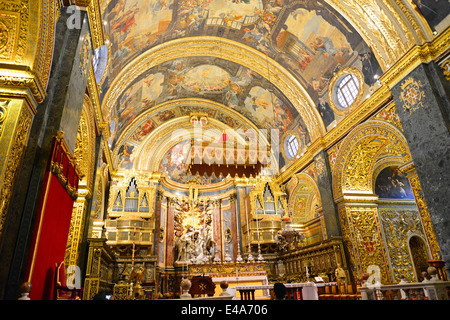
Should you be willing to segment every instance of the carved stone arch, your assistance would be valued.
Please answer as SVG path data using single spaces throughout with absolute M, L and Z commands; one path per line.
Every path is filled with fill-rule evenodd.
M 292 184 L 288 184 L 287 189 L 289 194 L 288 209 L 293 215 L 294 223 L 299 222 L 298 220 L 302 220 L 301 222 L 306 222 L 314 218 L 315 212 L 319 210 L 322 206 L 321 201 L 319 190 L 317 185 L 315 181 L 312 177 L 305 173 L 301 173 L 294 176 L 294 180 Z M 302 213 L 297 211 L 300 209 L 304 210 L 304 218 L 296 217 L 296 213 Z M 299 208 L 300 205 L 302 208 Z
M 423 281 L 422 272 L 426 271 L 429 265 L 428 262 L 429 259 L 432 259 L 432 256 L 429 245 L 423 235 L 418 233 L 411 233 L 408 237 L 407 242 L 407 246 L 411 261 L 412 261 L 412 266 L 417 283 Z
M 117 163 L 118 152 L 122 144 L 129 139 L 130 135 L 137 130 L 140 125 L 159 111 L 181 107 L 191 107 L 189 106 L 201 107 L 205 109 L 225 111 L 228 115 L 238 122 L 244 127 L 257 131 L 258 127 L 238 112 L 223 104 L 206 99 L 199 98 L 184 98 L 167 101 L 157 105 L 142 113 L 134 119 L 133 124 L 130 125 L 118 136 L 112 151 L 113 163 Z M 144 141 L 140 141 L 142 146 L 147 144 L 147 140 L 152 141 L 161 139 L 161 136 L 154 137 L 157 131 L 164 131 L 165 127 L 169 126 L 169 132 L 173 131 L 175 119 L 183 118 L 183 115 L 179 116 L 176 116 L 168 121 L 160 125 L 156 125 Z M 208 121 L 214 122 L 213 117 L 208 117 Z M 234 129 L 228 126 L 223 126 L 223 128 Z
M 336 158 L 336 163 L 333 172 L 333 192 L 335 200 L 342 198 L 346 194 L 360 194 L 373 195 L 373 171 L 378 160 L 383 156 L 389 155 L 399 158 L 404 164 L 412 160 L 408 145 L 404 136 L 397 128 L 390 124 L 380 121 L 370 120 L 356 127 L 344 140 Z
M 134 164 L 134 168 L 137 170 L 147 170 L 155 172 L 159 171 L 159 164 L 162 158 L 171 147 L 182 141 L 185 136 L 187 141 L 188 140 L 196 138 L 197 134 L 201 134 L 208 139 L 207 134 L 211 131 L 220 132 L 226 129 L 231 136 L 230 140 L 234 139 L 245 145 L 245 141 L 238 135 L 239 131 L 230 130 L 231 128 L 217 120 L 213 119 L 209 119 L 209 126 L 202 131 L 196 130 L 189 123 L 189 117 L 185 116 L 170 120 L 149 135 L 137 149 Z M 270 154 L 272 163 L 277 163 L 276 154 L 272 153 Z M 177 133 L 186 133 L 182 136 Z M 177 126 L 177 131 L 172 130 Z M 257 132 L 259 132 L 256 129 L 250 128 Z M 263 143 L 270 143 L 266 141 Z M 151 158 L 148 157 L 152 154 Z

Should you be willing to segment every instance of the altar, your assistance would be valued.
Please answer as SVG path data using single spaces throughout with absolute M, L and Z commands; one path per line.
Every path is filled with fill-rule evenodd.
M 236 296 L 236 287 L 241 286 L 263 286 L 268 284 L 266 266 L 265 262 L 230 263 L 215 263 L 189 264 L 188 269 L 188 278 L 205 275 L 211 277 L 216 287 L 214 294 L 214 296 L 218 296 L 221 294 L 220 283 L 225 280 L 228 284 L 227 292 L 231 295 Z M 261 299 L 266 298 L 270 295 L 268 289 L 260 289 L 255 291 L 255 299 Z

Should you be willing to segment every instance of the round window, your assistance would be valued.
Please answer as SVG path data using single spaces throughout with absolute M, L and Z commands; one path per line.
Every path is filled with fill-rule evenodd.
M 288 136 L 287 136 L 284 142 L 285 145 L 284 146 L 286 156 L 290 159 L 294 158 L 297 154 L 299 150 L 299 142 L 296 136 L 294 135 L 290 135 Z
M 350 67 L 348 68 L 343 68 L 334 75 L 329 84 L 328 96 L 330 105 L 334 112 L 338 115 L 345 115 L 355 107 L 358 105 L 362 98 L 364 91 L 364 84 L 362 72 L 355 68 Z
M 353 104 L 356 99 L 358 95 L 360 86 L 359 87 L 359 82 L 356 76 L 352 74 L 348 74 L 339 79 L 337 85 L 337 102 L 341 108 L 347 108 Z

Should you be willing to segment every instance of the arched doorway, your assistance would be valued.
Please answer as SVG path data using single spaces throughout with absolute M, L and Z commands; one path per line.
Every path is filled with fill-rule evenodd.
M 422 274 L 422 272 L 426 271 L 429 265 L 428 264 L 429 255 L 426 243 L 421 237 L 417 236 L 412 236 L 409 240 L 408 244 L 409 246 L 412 261 L 414 266 L 415 274 L 417 281 L 420 282 L 424 280 Z

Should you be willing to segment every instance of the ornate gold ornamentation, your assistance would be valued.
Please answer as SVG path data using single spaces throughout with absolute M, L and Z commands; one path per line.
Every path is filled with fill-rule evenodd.
M 419 65 L 423 63 L 429 63 L 444 54 L 448 48 L 448 44 L 450 41 L 450 28 L 449 27 L 431 42 L 427 42 L 420 46 L 415 46 L 407 52 L 388 70 L 380 77 L 380 82 L 388 88 L 392 88 L 406 77 L 412 71 Z
M 37 48 L 34 55 L 33 68 L 43 86 L 46 87 L 48 82 L 53 55 L 55 24 L 55 20 L 59 18 L 58 3 L 52 0 L 43 0 L 39 2 L 39 6 L 34 4 L 28 9 L 31 9 L 30 14 L 33 17 L 39 17 L 39 27 L 30 26 L 28 30 L 29 34 L 35 32 L 38 37 Z
M 4 100 L 0 101 L 0 138 L 1 136 L 3 125 L 2 125 L 5 120 L 7 116 L 7 109 L 9 102 L 9 100 Z
M 345 192 L 359 191 L 363 191 L 368 194 L 372 193 L 372 172 L 376 161 L 382 154 L 385 155 L 384 150 L 388 150 L 391 154 L 402 158 L 404 162 L 410 161 L 411 157 L 406 139 L 403 136 L 395 127 L 387 123 L 380 121 L 371 120 L 355 128 L 353 132 L 349 134 L 340 147 L 333 173 L 333 188 L 334 198 L 338 200 Z
M 409 111 L 410 115 L 414 111 L 420 108 L 418 107 L 423 107 L 423 98 L 426 97 L 424 91 L 420 89 L 423 86 L 420 80 L 416 81 L 411 77 L 404 81 L 401 85 L 402 93 L 401 91 L 400 100 L 404 102 L 403 108 L 405 111 Z
M 84 198 L 82 199 L 78 198 L 74 204 L 71 220 L 69 234 L 67 242 L 66 250 L 65 263 L 67 266 L 72 265 L 78 265 L 80 251 L 79 253 L 81 243 L 83 236 L 84 223 L 85 219 L 87 206 L 87 202 Z
M 446 75 L 446 79 L 450 81 L 450 59 L 448 59 L 442 63 L 441 68 L 444 70 L 443 73 L 445 77 Z
M 107 208 L 108 217 L 115 218 L 119 218 L 126 215 L 135 215 L 147 219 L 154 218 L 155 215 L 154 210 L 154 206 L 156 187 L 152 182 L 153 179 L 159 179 L 160 175 L 156 174 L 153 177 L 153 174 L 148 172 L 135 172 L 131 171 L 117 173 L 112 176 L 112 181 L 109 194 L 108 209 Z M 138 197 L 134 195 L 132 197 L 136 199 L 138 204 L 136 212 L 127 212 L 125 209 L 125 203 L 127 190 L 133 178 L 135 178 L 136 183 L 136 187 L 139 193 Z M 140 209 L 145 205 L 146 210 L 144 211 Z M 117 209 L 113 209 L 114 206 Z
M 346 212 L 345 217 L 341 215 L 341 223 L 344 219 L 344 240 L 347 244 L 349 252 L 353 252 L 355 267 L 354 274 L 358 279 L 362 273 L 366 272 L 367 268 L 372 265 L 376 265 L 380 268 L 381 274 L 381 279 L 382 283 L 391 282 L 390 275 L 387 271 L 387 264 L 386 266 L 387 257 L 380 232 L 379 222 L 377 218 L 377 209 L 368 207 L 357 207 L 346 205 L 346 207 L 342 210 Z
M 198 112 L 194 112 L 189 115 L 190 123 L 195 126 L 198 125 L 202 126 L 202 127 L 207 125 L 208 123 L 208 115 L 205 113 Z
M 42 87 L 38 79 L 35 74 L 29 71 L 16 70 L 10 69 L 6 69 L 2 68 L 0 71 L 0 86 L 7 87 L 7 91 L 9 96 L 18 96 L 25 97 L 34 110 L 36 105 L 43 102 L 45 95 L 45 91 Z M 37 111 L 33 110 L 34 114 Z
M 11 55 L 11 51 L 13 47 L 13 46 L 9 44 L 12 39 L 11 34 L 15 31 L 15 27 L 14 21 L 10 27 L 6 26 L 6 25 L 3 18 L 1 21 L 0 19 L 0 58 L 9 60 Z
M 416 3 L 413 2 L 413 0 L 406 0 L 406 4 L 404 0 L 393 0 L 397 6 L 405 16 L 408 23 L 412 26 L 413 30 L 410 31 L 411 34 L 418 37 L 420 43 L 423 43 L 428 40 L 432 38 L 432 31 L 428 23 L 424 17 L 418 12 Z M 389 10 L 394 11 L 395 10 Z
M 437 241 L 430 215 L 428 210 L 420 183 L 417 174 L 416 174 L 409 178 L 409 179 L 420 214 L 424 228 L 428 244 L 429 244 L 434 259 L 440 259 L 440 250 L 438 241 Z
M 0 2 L 0 58 L 3 64 L 1 72 L 1 83 L 6 86 L 11 86 L 12 92 L 18 87 L 28 87 L 30 84 L 30 90 L 33 91 L 37 88 L 45 87 L 48 79 L 53 50 L 53 41 L 55 17 L 55 2 L 50 0 L 44 0 L 36 2 L 31 5 L 29 0 L 17 0 L 15 1 L 4 1 Z M 45 95 L 45 90 L 38 89 L 38 92 L 32 92 L 35 99 L 32 104 L 37 104 L 42 102 Z M 24 84 L 20 83 L 24 77 L 24 73 L 26 78 L 32 79 L 33 84 L 28 83 Z
M 92 192 L 93 182 L 93 177 L 95 157 L 95 122 L 93 114 L 93 107 L 89 97 L 85 95 L 77 134 L 77 138 L 74 151 L 74 159 L 77 167 L 80 173 L 80 182 L 79 184 L 80 188 L 85 188 L 89 194 Z
M 294 176 L 292 183 L 290 182 L 287 189 L 289 195 L 288 204 L 288 212 L 292 213 L 293 224 L 304 223 L 314 218 L 317 210 L 322 207 L 319 191 L 315 180 L 311 176 L 303 172 Z
M 82 45 L 80 49 L 80 57 L 81 73 L 83 77 L 87 74 L 88 69 L 90 66 L 91 62 L 90 58 L 91 56 L 90 52 L 91 48 L 91 42 L 89 34 L 88 34 L 84 37 Z
M 2 175 L 0 178 L 0 241 L 3 233 L 3 229 L 6 222 L 9 203 L 11 199 L 16 181 L 17 171 L 21 164 L 24 150 L 27 142 L 32 119 L 32 115 L 29 109 L 23 106 L 19 109 L 19 114 L 13 129 L 10 142 L 3 140 L 7 138 L 5 135 L 1 135 L 0 146 L 3 150 L 3 144 L 7 143 L 9 145 L 4 154 L 5 155 L 4 162 L 5 160 L 4 167 L 0 167 L 0 172 Z M 13 116 L 11 112 L 9 116 Z M 21 103 L 24 104 L 23 100 Z
M 394 103 L 392 103 L 386 107 L 375 115 L 372 119 L 374 120 L 378 120 L 385 121 L 393 125 L 403 132 L 403 129 L 401 124 L 400 119 L 396 110 L 396 107 Z
M 400 276 L 405 276 L 407 282 L 412 282 L 417 281 L 414 271 L 409 249 L 409 239 L 412 235 L 424 237 L 424 234 L 420 216 L 418 212 L 414 210 L 379 209 L 379 213 L 386 239 L 386 244 L 390 259 L 391 266 L 394 276 L 394 281 L 398 283 L 401 279 Z
M 102 19 L 100 9 L 100 0 L 89 0 L 86 1 L 90 27 L 92 38 L 93 45 L 95 49 L 99 48 L 103 45 L 104 41 L 103 27 L 102 23 Z

